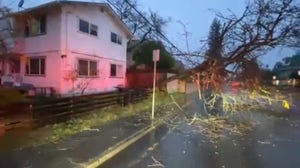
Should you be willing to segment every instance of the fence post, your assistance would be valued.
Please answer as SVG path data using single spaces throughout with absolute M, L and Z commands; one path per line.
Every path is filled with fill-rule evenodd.
M 74 104 L 73 99 L 75 97 L 71 97 L 70 102 L 70 112 L 72 116 L 73 110 L 73 102 Z
M 123 100 L 123 106 L 127 106 L 128 104 L 128 99 L 129 95 L 128 97 L 129 92 L 127 90 L 125 93 L 124 91 Z
M 32 119 L 35 119 L 35 116 L 32 109 L 33 106 L 30 102 L 29 107 L 29 112 L 31 115 Z

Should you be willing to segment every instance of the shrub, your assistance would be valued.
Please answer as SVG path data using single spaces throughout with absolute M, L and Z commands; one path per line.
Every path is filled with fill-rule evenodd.
M 0 110 L 4 110 L 7 111 L 7 108 L 11 107 L 18 104 L 22 104 L 26 102 L 26 98 L 17 90 L 12 88 L 0 88 Z

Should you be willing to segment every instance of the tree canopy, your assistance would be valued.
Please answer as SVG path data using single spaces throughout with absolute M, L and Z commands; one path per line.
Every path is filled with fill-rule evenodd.
M 275 71 L 285 67 L 300 67 L 300 53 L 297 53 L 293 55 L 292 56 L 283 58 L 282 61 L 278 61 L 275 65 L 273 69 Z
M 215 18 L 212 23 L 210 27 L 210 31 L 209 32 L 207 41 L 208 47 L 208 49 L 206 55 L 210 58 L 215 58 L 213 59 L 219 58 L 222 56 L 222 52 L 223 48 L 221 36 L 222 27 L 221 23 L 219 19 Z
M 166 50 L 164 45 L 159 41 L 145 41 L 147 42 L 143 42 L 139 47 L 134 50 L 133 55 L 133 60 L 134 60 L 136 64 L 144 64 L 150 67 L 153 67 L 153 64 L 152 53 L 154 49 L 159 49 L 160 51 L 160 59 L 157 63 L 157 68 L 160 70 L 169 70 L 174 67 L 175 63 L 175 60 L 167 50 Z
M 150 10 L 147 12 L 138 10 L 139 5 L 137 0 L 108 0 L 108 1 L 112 6 L 115 10 L 119 17 L 130 29 L 134 36 L 140 40 L 140 43 L 150 39 L 153 40 L 158 40 L 157 35 L 164 32 L 164 28 L 168 22 L 168 20 L 164 18 L 157 13 Z

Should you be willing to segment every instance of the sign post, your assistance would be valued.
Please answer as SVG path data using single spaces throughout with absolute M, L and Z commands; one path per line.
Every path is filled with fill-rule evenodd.
M 160 50 L 153 50 L 153 58 L 154 66 L 153 81 L 153 90 L 152 105 L 152 112 L 151 119 L 154 120 L 155 104 L 155 97 L 156 81 L 156 65 L 158 60 L 159 62 Z

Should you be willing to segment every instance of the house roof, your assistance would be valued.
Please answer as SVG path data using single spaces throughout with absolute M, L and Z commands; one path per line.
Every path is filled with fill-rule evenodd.
M 67 5 L 81 5 L 96 6 L 104 8 L 108 13 L 120 27 L 121 27 L 128 37 L 128 38 L 132 38 L 133 36 L 132 32 L 130 30 L 123 21 L 121 21 L 119 17 L 110 5 L 106 3 L 93 2 L 75 1 L 71 1 L 61 0 L 59 1 L 54 1 L 30 8 L 10 14 L 11 15 L 17 15 L 26 13 L 38 10 L 56 7 L 56 6 Z

